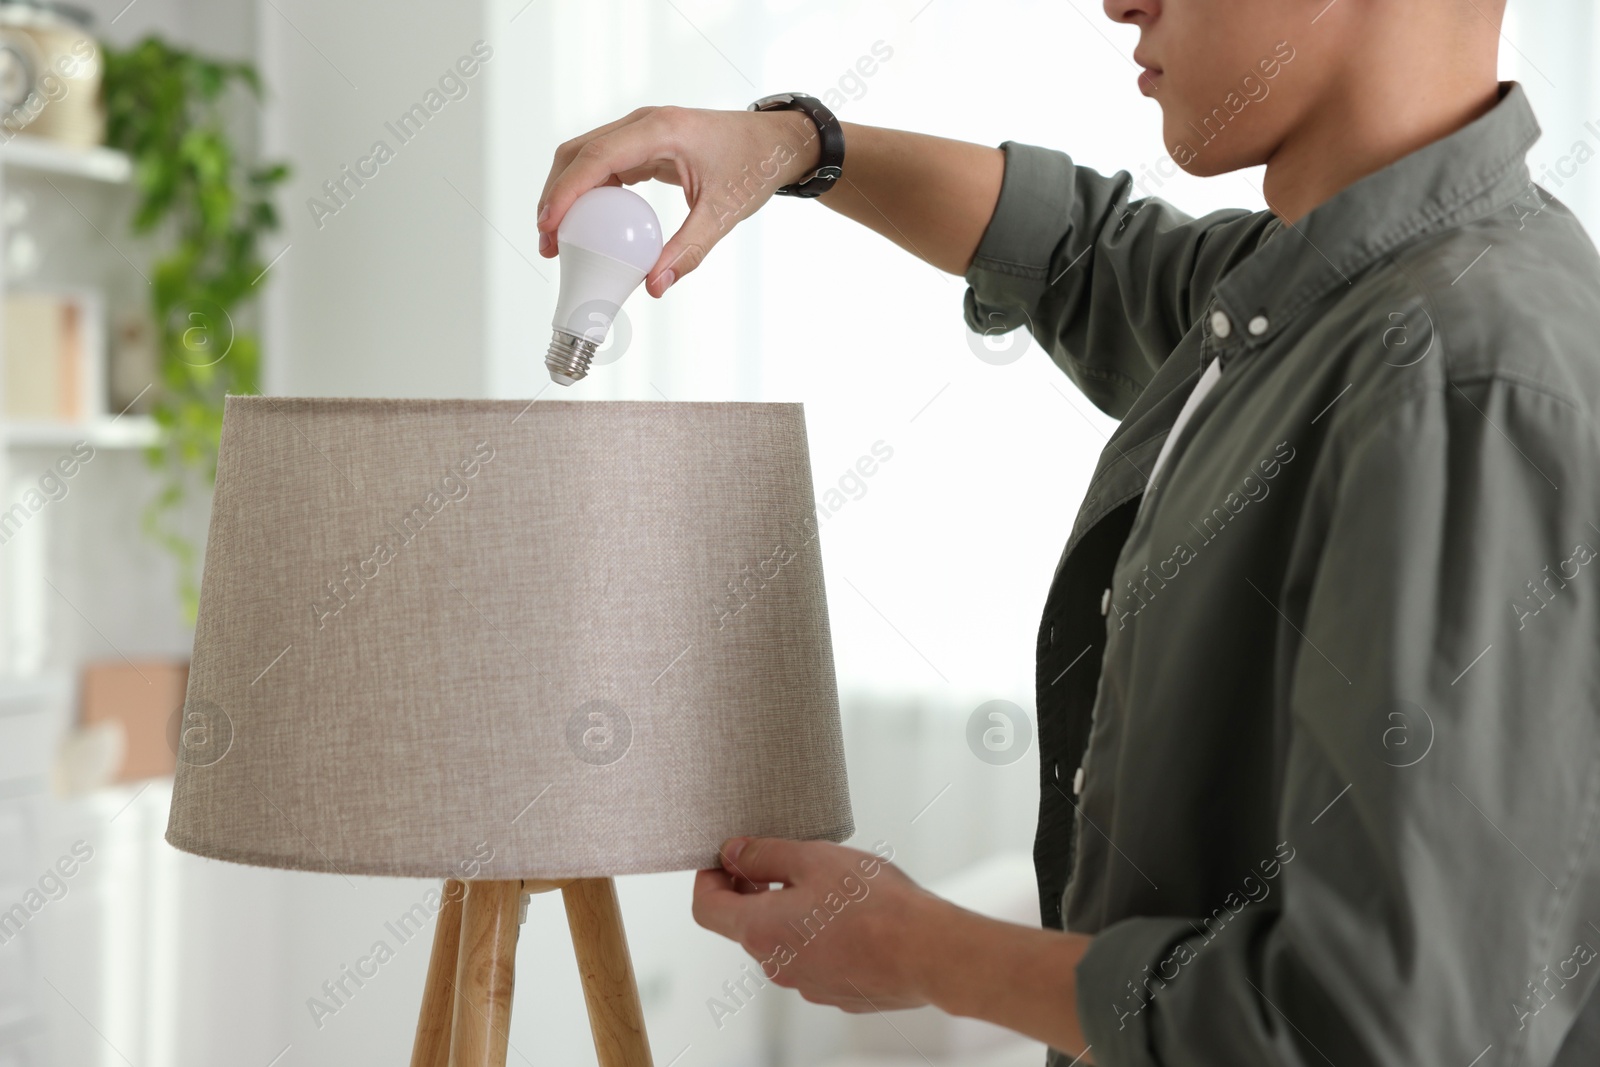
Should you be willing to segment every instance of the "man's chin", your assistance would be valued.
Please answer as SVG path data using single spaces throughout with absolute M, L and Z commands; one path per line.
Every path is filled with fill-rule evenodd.
M 1258 161 L 1248 152 L 1240 152 L 1237 145 L 1224 145 L 1221 138 L 1206 142 L 1196 134 L 1194 128 L 1182 122 L 1167 123 L 1173 128 L 1163 130 L 1171 159 L 1183 172 L 1196 177 L 1210 177 L 1228 173 L 1254 166 Z
M 1174 154 L 1174 160 L 1178 162 L 1181 170 L 1193 177 L 1211 177 L 1230 172 L 1239 168 L 1221 163 L 1215 158 L 1202 151 L 1197 154 Z

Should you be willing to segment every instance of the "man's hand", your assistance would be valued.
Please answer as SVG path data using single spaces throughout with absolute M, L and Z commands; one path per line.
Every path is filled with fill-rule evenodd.
M 983 1019 L 1034 1038 L 1092 1064 L 1078 1020 L 1075 970 L 1091 940 L 1088 936 L 1000 921 L 969 911 L 923 890 L 891 863 L 892 849 L 882 844 L 871 853 L 826 842 L 802 842 L 776 838 L 732 838 L 722 844 L 722 868 L 697 872 L 692 910 L 698 924 L 739 942 L 760 964 L 764 977 L 780 986 L 797 989 L 805 999 L 856 1013 L 933 1005 L 950 1014 Z
M 601 185 L 626 186 L 652 179 L 681 186 L 690 213 L 680 229 L 668 240 L 646 279 L 646 289 L 654 298 L 698 266 L 710 250 L 736 225 L 773 197 L 777 189 L 809 174 L 820 160 L 821 146 L 816 127 L 801 111 L 760 112 L 647 106 L 563 143 L 557 149 L 538 204 L 537 228 L 540 234 L 540 254 L 548 258 L 559 254 L 557 231 L 575 198 Z
M 911 1008 L 929 1003 L 917 941 L 926 943 L 938 925 L 938 912 L 959 910 L 922 889 L 889 862 L 893 850 L 881 845 L 878 854 L 820 841 L 804 842 L 775 838 L 732 838 L 721 848 L 722 868 L 698 871 L 694 889 L 693 914 L 698 924 L 739 942 L 761 965 L 764 976 L 779 986 L 797 989 L 805 999 L 855 1012 Z

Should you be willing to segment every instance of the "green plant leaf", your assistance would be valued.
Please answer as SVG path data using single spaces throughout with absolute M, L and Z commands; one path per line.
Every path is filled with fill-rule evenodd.
M 160 233 L 165 247 L 149 267 L 151 315 L 156 327 L 160 388 L 151 408 L 159 439 L 143 451 L 148 464 L 162 475 L 160 486 L 145 508 L 140 524 L 149 538 L 171 554 L 178 565 L 178 595 L 187 620 L 193 623 L 198 595 L 198 551 L 179 527 L 180 510 L 193 492 L 214 482 L 223 403 L 226 395 L 259 393 L 259 346 L 253 335 L 233 332 L 242 308 L 260 294 L 261 236 L 278 228 L 280 218 L 269 196 L 291 173 L 287 162 L 242 163 L 227 127 L 226 100 L 230 87 L 240 87 L 259 100 L 264 90 L 257 71 L 250 63 L 214 60 L 150 36 L 125 49 L 102 44 L 107 143 L 131 156 L 138 199 L 129 224 L 135 233 Z M 202 309 L 203 344 L 195 344 L 195 309 Z M 206 346 L 232 340 L 225 357 Z

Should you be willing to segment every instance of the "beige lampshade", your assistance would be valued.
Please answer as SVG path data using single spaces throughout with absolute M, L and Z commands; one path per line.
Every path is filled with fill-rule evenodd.
M 803 411 L 800 404 L 229 398 L 226 404 L 192 664 L 176 740 L 179 758 L 166 840 L 182 850 L 240 863 L 351 874 L 497 878 L 589 877 L 716 866 L 719 842 L 739 833 L 842 841 L 852 830 Z

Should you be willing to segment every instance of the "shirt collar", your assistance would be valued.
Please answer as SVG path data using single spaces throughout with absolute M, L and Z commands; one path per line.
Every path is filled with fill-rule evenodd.
M 1336 286 L 1347 285 L 1366 267 L 1402 244 L 1499 208 L 1525 191 L 1529 183 L 1525 154 L 1542 132 L 1519 82 L 1502 81 L 1498 102 L 1487 112 L 1461 128 L 1348 185 L 1291 226 L 1275 216 L 1268 225 L 1262 244 L 1218 281 L 1203 327 L 1205 342 L 1225 359 L 1267 342 L 1299 313 Z

